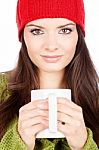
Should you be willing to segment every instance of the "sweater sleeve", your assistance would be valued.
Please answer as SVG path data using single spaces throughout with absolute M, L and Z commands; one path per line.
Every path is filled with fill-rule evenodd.
M 87 128 L 88 136 L 87 140 L 83 148 L 83 150 L 99 150 L 97 145 L 93 139 L 93 134 L 91 130 L 92 129 Z
M 0 150 L 27 150 L 27 148 L 25 144 L 22 140 L 19 134 L 18 135 L 17 126 L 17 120 L 16 118 L 14 119 L 13 120 L 11 123 L 10 122 L 7 128 L 3 137 L 0 142 Z M 5 100 L 9 97 L 10 94 L 9 91 L 5 90 L 7 91 L 5 93 L 4 90 L 7 89 L 8 77 L 9 75 L 6 73 L 0 73 L 0 101 Z
M 8 74 L 6 73 L 0 73 L 0 101 L 5 100 L 10 96 L 10 93 L 7 89 L 8 78 Z M 7 90 L 6 91 L 6 92 L 3 91 Z
M 83 148 L 83 150 L 99 150 L 97 145 L 93 139 L 93 134 L 91 130 L 92 129 L 87 128 L 88 136 L 87 140 Z M 66 150 L 67 150 L 67 141 L 63 139 L 63 149 Z M 68 149 L 69 150 L 70 150 L 69 146 Z
M 7 130 L 7 131 L 1 140 L 0 145 L 0 150 L 27 150 L 27 148 L 25 144 L 20 137 L 20 136 L 17 131 L 17 121 L 14 120 L 14 123 L 10 124 L 10 126 Z

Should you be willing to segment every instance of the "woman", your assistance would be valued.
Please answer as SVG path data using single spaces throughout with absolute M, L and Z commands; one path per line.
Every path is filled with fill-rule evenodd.
M 0 80 L 1 84 L 0 93 L 1 97 L 0 114 L 1 115 L 0 126 L 1 131 L 0 134 L 1 137 L 0 150 L 14 149 L 19 150 L 34 150 L 32 149 L 45 150 L 62 149 L 68 150 L 72 149 L 73 150 L 98 150 L 99 144 L 99 116 L 98 81 L 98 77 L 91 60 L 89 54 L 86 44 L 84 40 L 85 33 L 84 24 L 84 6 L 82 0 L 77 1 L 71 0 L 72 1 L 66 0 L 54 0 L 48 1 L 40 0 L 36 1 L 32 0 L 19 0 L 17 6 L 17 20 L 19 40 L 22 44 L 19 55 L 19 58 L 17 66 L 14 70 L 8 73 L 1 74 Z M 65 101 L 61 98 L 57 98 L 57 110 L 58 122 L 57 120 L 58 130 L 65 134 L 65 138 L 53 139 L 36 139 L 36 134 L 41 131 L 48 128 L 48 102 L 47 98 L 43 103 L 41 100 L 31 102 L 30 93 L 32 89 L 41 89 L 44 88 L 44 89 L 51 88 L 70 88 L 72 92 L 72 100 L 71 102 L 67 100 Z

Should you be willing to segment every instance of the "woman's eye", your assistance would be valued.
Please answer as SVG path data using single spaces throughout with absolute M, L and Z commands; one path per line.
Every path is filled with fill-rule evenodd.
M 61 32 L 58 33 L 63 34 L 70 34 L 72 31 L 73 30 L 69 28 L 65 28 L 59 31 Z
M 31 31 L 30 32 L 34 35 L 39 35 L 44 34 L 42 33 L 44 32 L 39 29 L 31 29 Z

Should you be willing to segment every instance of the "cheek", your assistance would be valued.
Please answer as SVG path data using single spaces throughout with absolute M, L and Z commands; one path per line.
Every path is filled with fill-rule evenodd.
M 30 57 L 33 57 L 38 53 L 39 49 L 39 44 L 36 42 L 38 41 L 32 40 L 32 37 L 31 39 L 27 38 L 26 43 L 25 41 L 26 45 L 28 54 Z
M 26 41 L 25 42 L 27 49 L 27 51 L 28 55 L 32 62 L 34 62 L 35 57 L 37 52 L 37 48 L 33 41 L 28 38 L 24 40 Z
M 72 60 L 74 56 L 76 50 L 73 46 L 73 49 L 72 47 L 68 47 L 68 49 L 66 49 L 65 54 L 65 60 L 67 66 Z
M 33 38 L 33 36 L 29 34 L 29 33 L 25 31 L 24 34 L 24 40 L 27 48 L 27 52 L 29 57 L 34 64 L 37 59 L 37 57 L 40 52 L 40 42 L 39 45 L 37 41 L 39 41 L 35 38 Z
M 32 34 L 30 34 L 25 28 L 24 33 L 24 38 L 27 49 L 29 52 L 29 53 L 33 53 L 37 51 L 40 47 L 41 43 L 39 39 L 35 37 L 34 38 Z M 38 43 L 38 41 L 39 41 L 39 42 Z
M 65 53 L 69 55 L 74 55 L 76 49 L 76 45 L 77 43 L 73 41 L 69 41 L 65 43 L 64 46 Z
M 40 53 L 41 49 L 42 49 L 43 41 L 39 39 L 33 38 L 29 39 L 27 39 L 26 45 L 29 52 L 34 54 L 39 53 Z
M 64 48 L 65 60 L 67 63 L 68 65 L 70 63 L 74 56 L 76 50 L 77 40 L 69 40 L 65 43 L 67 44 L 64 44 Z
M 28 54 L 32 62 L 34 63 L 38 52 L 36 47 L 33 45 L 34 46 L 29 45 L 27 51 Z
M 36 53 L 36 49 L 34 45 L 30 42 L 28 43 L 30 44 L 26 44 L 27 48 L 27 52 L 31 60 L 33 60 L 33 56 L 34 57 Z

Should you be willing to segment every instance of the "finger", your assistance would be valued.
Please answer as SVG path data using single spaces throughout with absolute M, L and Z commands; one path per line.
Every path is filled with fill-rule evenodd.
M 67 124 L 64 125 L 60 122 L 58 122 L 57 129 L 58 127 L 58 131 L 62 132 L 65 136 L 71 136 L 73 132 L 74 128 L 71 126 Z M 77 129 L 78 129 L 78 128 L 77 127 Z
M 66 106 L 67 105 L 61 104 L 58 103 L 57 106 L 57 111 L 65 114 L 74 118 L 75 119 L 82 120 L 83 119 L 83 115 L 82 110 L 81 108 L 78 112 L 77 110 Z
M 47 117 L 47 119 L 49 114 L 48 111 L 44 110 L 36 109 L 34 110 L 27 111 L 26 113 L 22 112 L 24 111 L 20 112 L 19 117 L 21 121 L 24 120 L 22 121 L 30 119 L 34 117 L 41 116 Z
M 23 129 L 26 128 L 33 126 L 37 124 L 43 123 L 44 125 L 45 121 L 49 121 L 48 120 L 46 117 L 36 116 L 38 117 L 30 118 L 32 119 L 22 121 L 22 123 L 20 120 L 20 124 Z
M 41 131 L 48 128 L 48 121 L 46 121 L 42 124 L 40 124 L 40 128 L 37 124 L 33 129 L 33 133 L 35 134 L 35 136 Z M 39 129 L 38 130 L 38 128 L 39 128 Z
M 45 124 L 41 123 L 43 124 L 37 124 L 33 126 L 30 127 L 32 128 L 26 128 L 25 130 L 25 134 L 28 135 L 32 135 L 33 138 L 35 134 L 36 137 L 37 133 L 38 133 L 43 130 L 48 128 L 48 122 L 43 123 Z
M 64 122 L 66 126 L 68 124 L 69 125 L 75 127 L 73 126 L 78 127 L 80 126 L 80 121 L 76 119 L 78 118 L 75 119 L 70 116 L 66 115 L 62 113 L 58 112 L 57 114 L 58 118 L 57 116 L 59 123 L 60 121 L 62 125 L 62 122 Z
M 60 122 L 58 122 L 57 126 L 58 130 L 65 134 L 65 136 L 69 136 L 74 137 L 79 133 L 82 137 L 82 133 L 86 132 L 86 128 L 84 124 L 80 123 L 78 127 L 76 126 L 69 125 L 67 124 L 63 124 Z
M 27 104 L 23 106 L 19 109 L 19 113 L 21 111 L 27 111 L 32 109 L 36 109 L 38 105 L 40 105 L 44 103 L 45 105 L 47 103 L 47 99 L 42 99 L 44 100 L 37 100 L 30 102 Z
M 19 117 L 20 121 L 22 121 L 35 117 L 39 115 L 38 110 L 36 109 L 34 110 L 33 108 L 32 110 L 24 111 L 20 111 L 19 113 Z
M 82 108 L 81 107 L 73 102 L 69 100 L 66 98 L 62 98 L 58 97 L 57 100 L 58 105 L 59 104 L 63 104 L 67 106 L 68 107 L 75 109 L 78 111 L 80 111 L 78 110 Z
M 48 110 L 48 100 L 47 102 L 38 104 L 37 107 L 44 110 Z

